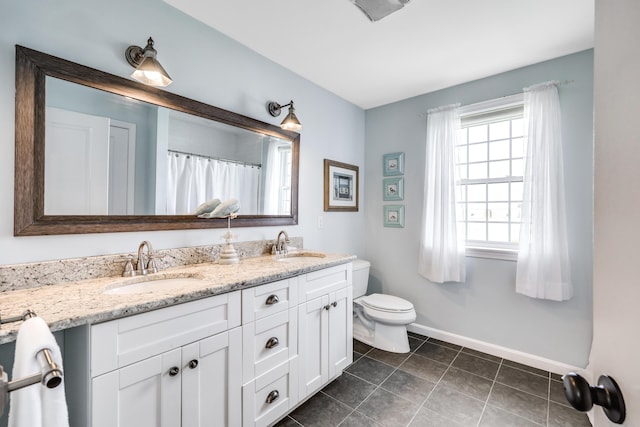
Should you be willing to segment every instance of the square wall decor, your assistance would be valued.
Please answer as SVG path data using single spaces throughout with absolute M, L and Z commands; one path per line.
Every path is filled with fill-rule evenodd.
M 396 153 L 389 153 L 383 155 L 383 176 L 395 176 L 404 174 L 404 152 L 398 152 Z
M 404 182 L 404 178 L 398 177 L 400 178 L 387 178 L 383 179 L 383 201 L 399 201 L 403 200 L 404 194 L 404 188 L 403 190 Z
M 404 228 L 404 205 L 384 205 L 384 226 L 389 227 Z

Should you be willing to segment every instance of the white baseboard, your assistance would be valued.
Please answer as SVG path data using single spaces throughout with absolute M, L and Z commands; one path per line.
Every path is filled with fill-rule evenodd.
M 455 334 L 422 325 L 414 323 L 407 326 L 408 331 L 416 333 L 472 349 L 519 363 L 561 375 L 571 372 L 579 373 L 587 378 L 591 377 L 585 369 L 527 353 L 493 344 Z

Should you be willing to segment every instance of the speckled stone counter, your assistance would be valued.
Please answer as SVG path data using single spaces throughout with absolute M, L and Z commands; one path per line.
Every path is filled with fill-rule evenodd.
M 351 262 L 356 256 L 340 254 L 321 254 L 325 257 L 304 257 L 297 259 L 293 257 L 284 262 L 275 259 L 271 255 L 243 258 L 239 264 L 231 265 L 222 265 L 212 262 L 166 268 L 154 274 L 127 278 L 116 276 L 76 281 L 71 281 L 39 287 L 0 292 L 0 305 L 3 317 L 19 316 L 28 309 L 33 310 L 48 323 L 52 331 L 62 330 L 76 326 L 100 322 L 207 297 L 222 293 L 243 289 L 303 274 L 320 269 Z M 166 278 L 183 278 L 185 277 L 196 278 L 201 280 L 179 288 L 163 287 L 146 292 L 131 294 L 104 294 L 105 290 L 124 284 Z M 0 325 L 0 344 L 15 340 L 21 322 Z

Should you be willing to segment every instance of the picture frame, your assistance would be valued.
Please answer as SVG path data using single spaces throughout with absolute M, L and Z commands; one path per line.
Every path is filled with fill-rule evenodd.
M 387 178 L 383 179 L 383 201 L 402 201 L 404 198 L 404 178 L 400 177 L 396 178 Z
M 383 176 L 395 176 L 404 174 L 404 152 L 397 152 L 395 153 L 389 153 L 383 155 Z
M 384 205 L 384 227 L 404 228 L 404 220 L 405 214 L 404 209 L 404 205 Z
M 324 159 L 324 212 L 337 211 L 346 211 L 357 212 L 359 208 L 359 167 L 357 166 L 326 159 Z

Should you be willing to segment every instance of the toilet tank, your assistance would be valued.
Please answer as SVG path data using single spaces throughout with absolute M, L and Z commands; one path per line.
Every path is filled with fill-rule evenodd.
M 352 262 L 353 268 L 352 284 L 353 288 L 353 299 L 365 295 L 367 290 L 369 277 L 370 263 L 364 260 L 357 259 Z

